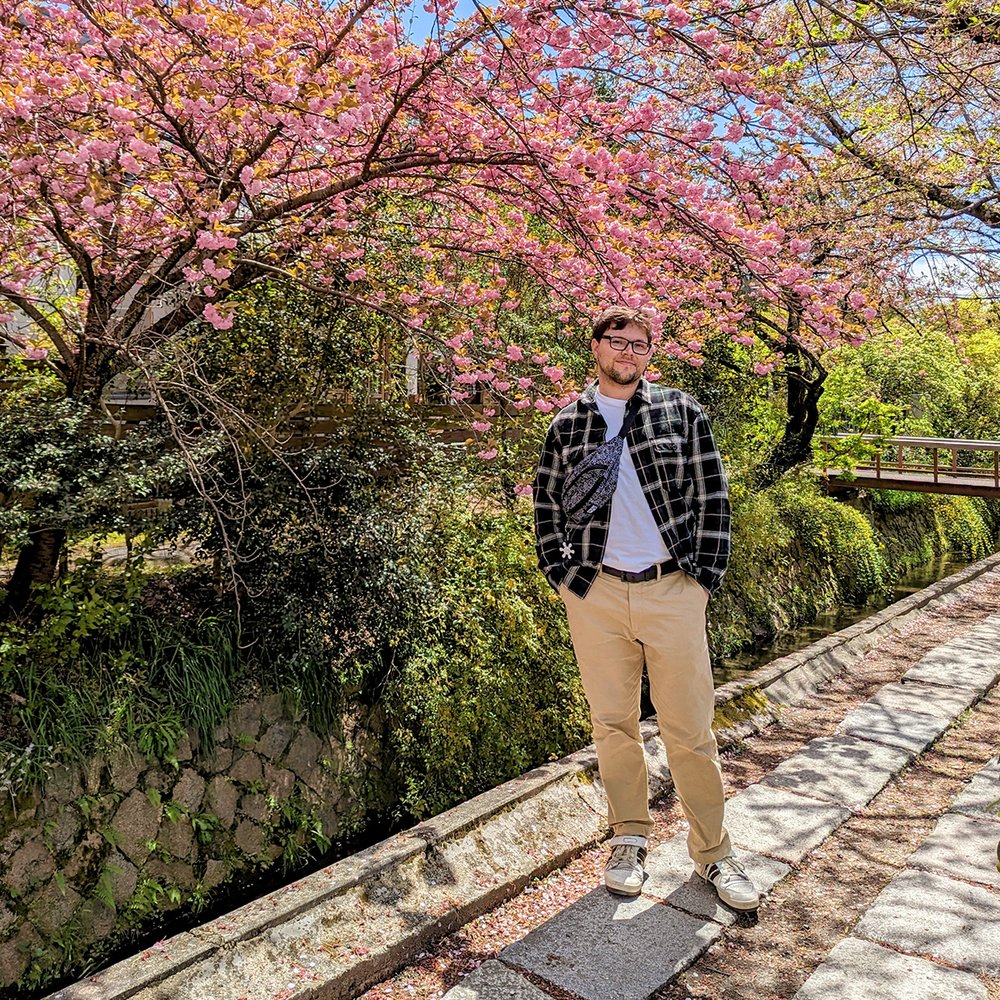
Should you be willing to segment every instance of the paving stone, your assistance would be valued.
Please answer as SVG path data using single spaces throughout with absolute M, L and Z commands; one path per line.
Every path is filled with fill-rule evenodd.
M 588 1000 L 643 1000 L 698 958 L 721 933 L 720 927 L 643 896 L 632 899 L 613 896 L 602 887 L 586 896 L 504 950 L 500 957 Z
M 994 684 L 1000 675 L 1000 615 L 994 615 L 965 634 L 934 649 L 903 675 L 903 681 L 921 681 L 942 685 L 974 686 L 982 693 Z
M 643 894 L 657 897 L 692 914 L 705 917 L 728 926 L 733 924 L 737 919 L 734 911 L 719 902 L 716 891 L 695 873 L 688 853 L 685 834 L 679 834 L 650 852 L 646 861 L 647 878 L 643 887 Z M 762 856 L 737 852 L 748 873 L 763 896 L 791 870 L 788 865 Z
M 910 711 L 945 718 L 950 720 L 955 718 L 979 698 L 980 692 L 975 686 L 953 686 L 945 687 L 928 684 L 918 681 L 907 681 L 884 685 L 869 701 L 882 705 L 890 709 Z
M 908 860 L 908 866 L 932 870 L 948 876 L 1000 888 L 1000 873 L 997 869 L 1000 835 L 1000 828 L 993 822 L 956 813 L 949 813 L 941 817 L 931 834 Z M 1000 903 L 998 903 L 998 917 L 1000 917 Z
M 914 754 L 921 753 L 942 734 L 949 724 L 949 719 L 890 707 L 870 701 L 859 706 L 847 715 L 837 728 L 836 733 L 854 736 L 907 750 Z
M 953 803 L 952 811 L 1000 822 L 1000 767 L 1000 757 L 996 757 L 987 766 L 983 768 L 963 790 Z
M 496 960 L 490 960 L 485 962 L 477 969 L 444 995 L 443 1000 L 551 1000 L 548 996 L 527 980 Z
M 840 942 L 794 996 L 794 1000 L 882 1000 L 890 996 L 906 1000 L 986 1000 L 988 996 L 985 986 L 972 974 L 942 967 L 924 959 L 902 954 L 869 942 L 849 937 Z
M 730 799 L 726 805 L 726 824 L 734 843 L 750 851 L 764 853 L 793 864 L 799 861 L 851 815 L 847 808 L 785 790 L 757 784 L 751 786 Z
M 901 950 L 941 959 L 948 963 L 971 971 L 995 976 L 1000 974 L 1000 924 L 996 894 L 987 889 L 936 874 L 908 869 L 899 875 L 882 890 L 855 929 L 855 935 Z
M 883 745 L 850 735 L 815 738 L 800 751 L 784 761 L 762 780 L 762 784 L 785 788 L 830 801 L 855 809 L 865 806 L 911 759 L 909 751 Z

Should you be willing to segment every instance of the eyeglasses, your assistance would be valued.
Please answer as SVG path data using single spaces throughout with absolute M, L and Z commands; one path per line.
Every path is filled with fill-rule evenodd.
M 622 352 L 629 348 L 637 356 L 645 356 L 651 351 L 651 343 L 644 340 L 640 341 L 631 341 L 624 337 L 616 336 L 603 336 L 597 339 L 605 339 L 614 351 Z

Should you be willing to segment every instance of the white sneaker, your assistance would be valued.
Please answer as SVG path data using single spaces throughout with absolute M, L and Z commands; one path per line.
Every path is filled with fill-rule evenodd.
M 644 879 L 644 863 L 647 853 L 647 839 L 640 835 L 614 836 L 608 843 L 611 848 L 611 853 L 606 864 L 604 878 L 607 889 L 613 893 L 628 896 L 636 896 L 640 894 Z
M 721 901 L 734 909 L 741 910 L 754 910 L 758 908 L 760 900 L 758 891 L 747 874 L 741 862 L 732 854 L 714 862 L 695 865 L 697 874 L 707 882 L 714 886 Z

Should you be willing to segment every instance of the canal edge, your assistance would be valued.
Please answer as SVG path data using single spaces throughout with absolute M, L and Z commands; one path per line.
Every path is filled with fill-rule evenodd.
M 48 1000 L 140 1000 L 183 995 L 170 990 L 169 979 L 198 977 L 198 966 L 206 966 L 206 978 L 217 973 L 232 953 L 253 948 L 253 942 L 319 906 L 330 909 L 330 925 L 361 919 L 373 924 L 370 947 L 329 955 L 339 969 L 314 986 L 301 976 L 294 997 L 352 998 L 394 973 L 429 943 L 491 909 L 602 840 L 607 835 L 593 743 L 553 763 L 543 765 L 432 818 L 193 929 L 49 995 Z M 918 614 L 961 597 L 961 588 L 1000 566 L 999 551 L 805 648 L 772 661 L 745 678 L 728 682 L 716 690 L 716 713 L 737 719 L 717 732 L 721 749 L 771 725 L 783 704 L 796 705 Z M 661 797 L 672 787 L 654 717 L 641 723 L 648 756 L 651 798 Z M 240 996 L 252 975 L 252 957 L 244 953 L 237 962 L 243 973 L 233 979 L 233 997 Z M 401 906 L 410 914 L 407 922 L 396 919 Z M 273 964 L 274 941 L 266 946 Z

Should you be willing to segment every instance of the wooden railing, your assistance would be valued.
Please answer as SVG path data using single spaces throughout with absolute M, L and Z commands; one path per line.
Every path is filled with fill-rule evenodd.
M 1000 496 L 1000 441 L 926 438 L 904 436 L 885 438 L 872 435 L 856 435 L 843 434 L 821 438 L 823 460 L 821 474 L 834 488 L 867 487 L 900 489 L 961 495 Z M 858 461 L 847 474 L 837 467 L 837 445 L 860 440 L 875 445 L 874 456 Z

